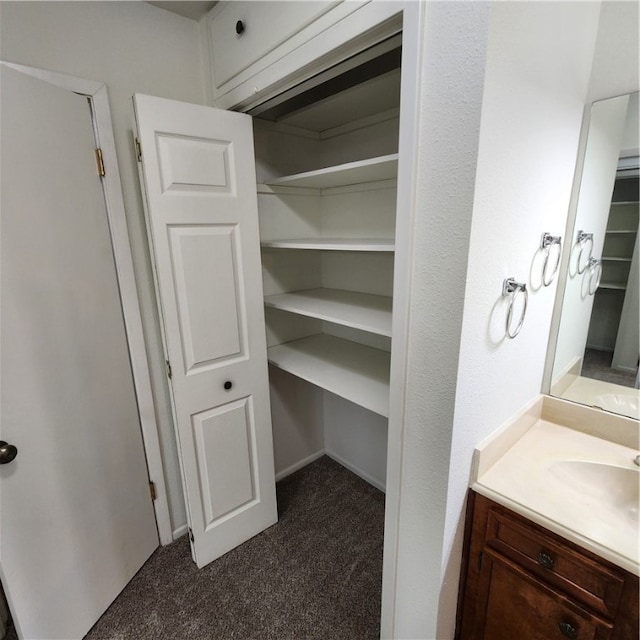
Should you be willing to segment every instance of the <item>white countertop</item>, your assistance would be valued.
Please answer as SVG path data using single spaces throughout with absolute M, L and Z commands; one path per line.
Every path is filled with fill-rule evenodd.
M 521 416 L 515 421 L 509 437 L 505 438 L 506 428 L 499 435 L 503 449 L 497 456 L 495 442 L 489 441 L 476 450 L 477 477 L 472 483 L 472 489 L 634 574 L 639 576 L 640 544 L 638 513 L 638 488 L 640 481 L 640 469 L 633 461 L 638 452 L 634 449 L 546 419 L 532 417 L 530 411 L 525 415 L 527 422 L 523 427 Z M 488 463 L 481 460 L 483 454 L 490 459 Z

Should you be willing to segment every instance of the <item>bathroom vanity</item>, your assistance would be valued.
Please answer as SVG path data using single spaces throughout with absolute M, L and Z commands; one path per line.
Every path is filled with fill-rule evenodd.
M 466 520 L 465 545 L 456 637 L 462 640 L 489 638 L 493 640 L 522 637 L 532 640 L 562 639 L 627 640 L 638 638 L 639 581 L 638 548 L 638 483 L 640 471 L 633 461 L 637 450 L 638 428 L 624 423 L 626 419 L 544 396 L 476 449 Z

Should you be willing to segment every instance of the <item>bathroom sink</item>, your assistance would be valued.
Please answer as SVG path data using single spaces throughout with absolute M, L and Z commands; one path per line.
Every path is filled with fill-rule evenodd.
M 630 525 L 636 528 L 639 519 L 640 479 L 640 469 L 584 460 L 560 460 L 550 464 L 549 471 L 568 488 L 572 489 L 607 512 L 611 516 L 620 518 L 620 525 Z

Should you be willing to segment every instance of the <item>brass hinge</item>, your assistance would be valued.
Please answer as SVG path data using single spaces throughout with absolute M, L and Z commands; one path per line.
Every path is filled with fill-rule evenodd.
M 98 147 L 95 151 L 98 175 L 101 177 L 105 177 L 105 166 L 104 166 L 102 150 Z
M 157 500 L 157 495 L 155 483 L 151 480 L 149 483 L 150 492 L 152 500 L 153 501 Z
M 138 162 L 142 162 L 142 155 L 141 144 L 138 138 L 136 136 L 135 140 L 135 144 L 136 156 Z
M 191 528 L 189 527 L 188 529 L 190 541 L 193 543 L 194 541 L 194 536 Z
M 172 371 L 170 363 L 167 359 L 166 361 L 166 369 L 167 375 L 169 379 L 172 379 Z

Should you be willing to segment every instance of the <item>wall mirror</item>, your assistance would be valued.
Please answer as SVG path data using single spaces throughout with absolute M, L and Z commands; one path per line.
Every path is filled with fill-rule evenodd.
M 565 239 L 562 274 L 556 304 L 562 306 L 556 336 L 552 336 L 548 357 L 550 370 L 545 385 L 551 395 L 635 418 L 640 418 L 638 365 L 639 353 L 639 263 L 638 259 L 639 183 L 638 92 L 594 102 L 587 119 L 588 131 L 584 153 L 576 173 L 580 186 L 575 205 L 570 213 Z

